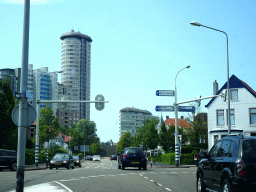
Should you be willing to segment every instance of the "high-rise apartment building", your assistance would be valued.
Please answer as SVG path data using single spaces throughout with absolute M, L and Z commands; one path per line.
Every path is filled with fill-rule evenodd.
M 152 113 L 146 110 L 144 110 L 132 107 L 133 108 L 128 107 L 121 109 L 119 112 L 119 138 L 126 132 L 130 132 L 132 136 L 138 135 L 137 134 L 137 128 L 141 127 L 143 126 L 146 119 L 155 119 L 159 120 L 159 117 L 157 116 L 153 116 Z
M 61 69 L 64 71 L 61 75 L 61 83 L 63 84 L 64 94 L 68 100 L 90 100 L 90 79 L 91 73 L 91 45 L 92 39 L 87 35 L 72 30 L 63 34 L 60 38 L 62 40 L 61 45 Z M 66 109 L 64 110 L 59 109 L 59 114 L 67 114 L 66 119 L 67 123 L 69 124 L 73 123 L 69 120 L 72 119 L 74 115 L 80 119 L 86 119 L 90 120 L 90 103 L 68 103 Z

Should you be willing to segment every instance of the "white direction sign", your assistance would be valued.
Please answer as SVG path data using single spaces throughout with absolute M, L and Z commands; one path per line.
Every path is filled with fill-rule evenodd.
M 156 96 L 174 96 L 174 90 L 157 90 L 156 92 Z
M 170 106 L 160 105 L 161 106 L 156 106 L 155 110 L 156 108 L 156 111 L 163 111 L 170 112 L 174 111 L 174 106 Z

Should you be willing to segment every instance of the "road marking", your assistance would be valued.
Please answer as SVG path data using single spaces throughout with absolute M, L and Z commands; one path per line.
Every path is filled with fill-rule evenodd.
M 136 174 L 134 173 L 127 173 L 130 174 Z
M 162 173 L 168 173 L 166 172 L 159 172 Z
M 88 178 L 86 177 L 78 177 L 83 179 L 84 178 Z
M 61 183 L 57 182 L 59 181 L 53 181 L 55 182 L 62 186 L 70 192 L 74 192 L 73 191 Z
M 145 177 L 143 178 L 147 179 L 149 178 Z
M 169 172 L 172 173 L 178 173 L 176 172 Z
M 160 186 L 163 186 L 159 183 L 156 183 Z
M 128 175 L 126 174 L 117 174 L 120 175 Z
M 149 181 L 153 182 L 155 181 L 151 180 Z
M 101 176 L 107 176 L 105 175 L 98 175 Z
M 115 175 L 107 175 L 110 176 L 117 176 Z
M 87 176 L 90 177 L 99 177 L 97 176 Z
M 190 173 L 188 172 L 180 172 L 183 173 Z
M 167 189 L 165 190 L 172 191 L 172 190 L 168 188 L 164 188 Z

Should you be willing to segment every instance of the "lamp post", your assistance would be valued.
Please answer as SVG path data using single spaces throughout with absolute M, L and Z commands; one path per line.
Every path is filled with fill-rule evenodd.
M 179 163 L 180 155 L 178 141 L 178 129 L 177 125 L 178 121 L 178 110 L 177 99 L 177 95 L 176 80 L 177 76 L 179 73 L 180 72 L 186 68 L 190 68 L 190 65 L 187 66 L 182 69 L 176 74 L 175 81 L 175 104 L 174 102 L 175 108 L 175 165 L 178 166 L 179 166 Z
M 39 112 L 40 114 L 39 108 L 39 104 L 37 101 L 37 112 L 36 127 L 36 138 L 35 153 L 35 167 L 38 168 L 39 150 L 39 115 L 40 117 Z M 36 79 L 38 79 L 37 84 L 37 100 L 40 100 L 40 80 L 43 79 L 41 78 L 47 74 L 45 74 L 43 75 L 39 78 Z M 63 71 L 57 71 L 57 73 L 63 73 Z M 39 73 L 36 74 L 39 75 Z
M 227 118 L 228 126 L 228 134 L 231 134 L 231 130 L 230 117 L 230 98 L 229 83 L 229 62 L 228 47 L 228 35 L 223 31 L 213 28 L 203 25 L 195 21 L 192 21 L 190 24 L 194 26 L 196 26 L 200 27 L 200 26 L 214 30 L 225 34 L 226 35 L 227 51 L 227 93 L 228 103 L 227 101 L 228 105 L 228 120 Z

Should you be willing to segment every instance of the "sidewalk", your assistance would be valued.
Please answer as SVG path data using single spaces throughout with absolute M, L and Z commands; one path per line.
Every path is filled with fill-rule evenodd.
M 177 167 L 176 165 L 172 165 L 158 162 L 155 162 L 155 165 L 152 161 L 152 168 L 185 168 L 196 167 L 196 165 L 181 165 Z M 151 161 L 148 161 L 147 168 L 151 168 Z
M 46 164 L 38 164 L 38 168 L 35 167 L 35 164 L 31 165 L 25 165 L 25 171 L 35 170 L 39 170 L 46 169 Z

